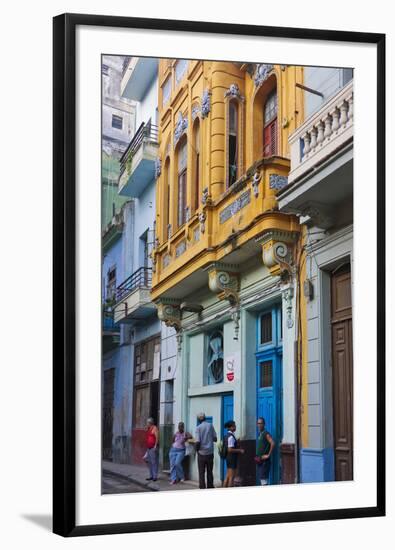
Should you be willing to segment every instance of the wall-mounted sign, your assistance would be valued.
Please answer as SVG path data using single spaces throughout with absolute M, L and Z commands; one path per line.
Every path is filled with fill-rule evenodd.
M 230 383 L 234 382 L 238 378 L 239 374 L 240 360 L 240 353 L 238 352 L 225 356 L 225 382 Z

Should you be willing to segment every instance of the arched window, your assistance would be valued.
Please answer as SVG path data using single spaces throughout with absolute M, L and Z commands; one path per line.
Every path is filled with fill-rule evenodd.
M 263 137 L 263 156 L 266 157 L 272 156 L 277 154 L 277 94 L 275 90 L 269 94 L 264 104 L 264 109 L 263 118 L 264 122 Z
M 238 176 L 239 156 L 239 133 L 238 114 L 239 106 L 237 101 L 233 100 L 229 102 L 229 115 L 228 138 L 228 188 L 236 181 Z
M 163 241 L 167 240 L 168 236 L 168 226 L 170 222 L 170 160 L 168 157 L 165 162 L 163 182 L 163 224 L 162 229 Z
M 208 385 L 215 384 L 223 382 L 224 374 L 224 364 L 223 341 L 223 333 L 219 329 L 208 335 L 207 364 L 207 381 Z
M 178 215 L 177 217 L 178 227 L 182 226 L 186 221 L 186 212 L 187 174 L 187 141 L 185 135 L 181 140 L 178 147 L 177 158 L 178 171 L 177 169 L 178 189 Z
M 193 145 L 192 149 L 193 155 L 193 178 L 192 201 L 192 206 L 194 212 L 198 209 L 199 205 L 200 187 L 199 189 L 200 181 L 200 125 L 198 117 L 195 121 L 193 129 Z

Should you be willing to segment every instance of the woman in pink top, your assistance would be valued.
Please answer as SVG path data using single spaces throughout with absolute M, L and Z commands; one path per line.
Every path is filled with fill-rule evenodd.
M 175 484 L 179 481 L 184 481 L 184 470 L 183 472 L 182 462 L 185 456 L 185 444 L 188 439 L 192 439 L 192 435 L 185 431 L 185 427 L 183 422 L 179 422 L 178 427 L 178 431 L 174 434 L 171 447 L 169 452 L 170 466 L 170 484 Z

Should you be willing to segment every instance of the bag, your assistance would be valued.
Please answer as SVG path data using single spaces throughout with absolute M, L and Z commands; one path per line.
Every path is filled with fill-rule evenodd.
M 227 457 L 228 451 L 227 438 L 225 435 L 225 438 L 219 441 L 217 445 L 220 458 L 224 459 Z

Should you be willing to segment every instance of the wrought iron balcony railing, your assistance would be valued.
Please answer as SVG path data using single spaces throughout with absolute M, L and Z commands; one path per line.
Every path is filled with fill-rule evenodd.
M 131 141 L 128 147 L 122 156 L 120 160 L 120 177 L 122 176 L 125 170 L 127 165 L 132 159 L 144 141 L 148 141 L 158 143 L 158 127 L 150 122 L 146 123 L 143 122 L 138 129 Z
M 152 269 L 148 267 L 141 267 L 131 275 L 122 283 L 117 287 L 116 294 L 116 300 L 119 301 L 125 296 L 134 290 L 138 288 L 151 288 L 152 280 Z

